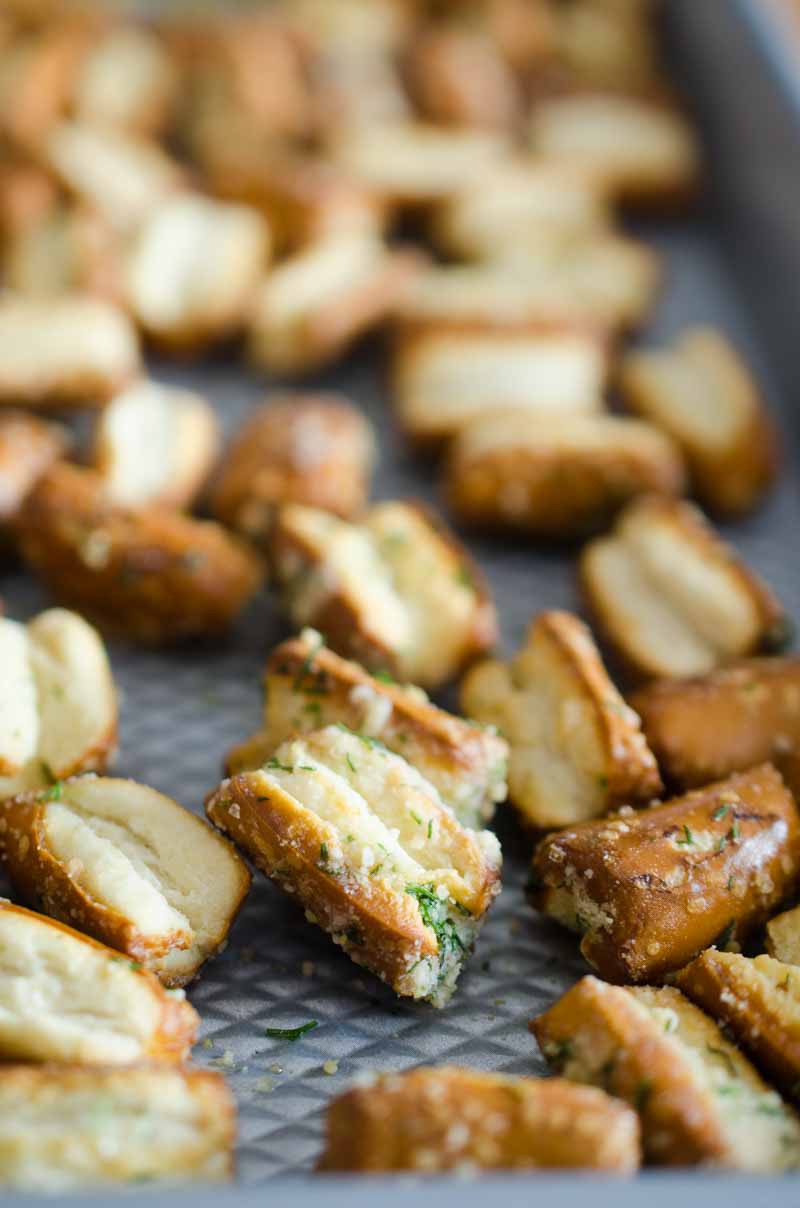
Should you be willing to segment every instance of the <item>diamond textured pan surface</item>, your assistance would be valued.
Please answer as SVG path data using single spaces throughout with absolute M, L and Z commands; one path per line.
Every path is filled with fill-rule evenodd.
M 255 1186 L 275 1176 L 308 1172 L 319 1152 L 323 1109 L 328 1099 L 367 1071 L 404 1069 L 422 1063 L 460 1062 L 480 1069 L 530 1073 L 543 1068 L 525 1023 L 585 971 L 572 938 L 535 916 L 524 903 L 523 888 L 530 842 L 501 811 L 498 827 L 505 848 L 505 885 L 450 1006 L 442 1011 L 400 1002 L 376 979 L 354 965 L 303 917 L 295 904 L 258 876 L 225 952 L 205 969 L 189 994 L 204 1020 L 195 1061 L 223 1069 L 231 1079 L 240 1107 L 239 1175 L 244 1185 Z M 200 814 L 204 795 L 218 783 L 224 750 L 257 727 L 260 714 L 260 673 L 269 648 L 288 633 L 274 602 L 266 593 L 253 604 L 226 646 L 157 653 L 111 644 L 111 656 L 122 695 L 121 751 L 116 771 L 157 787 Z M 664 251 L 668 273 L 663 305 L 647 337 L 663 337 L 688 322 L 711 321 L 720 324 L 751 356 L 779 413 L 782 409 L 751 334 L 719 250 L 700 219 L 695 223 L 642 231 Z M 579 607 L 574 578 L 575 551 L 469 541 L 495 588 L 506 651 L 515 648 L 531 615 L 542 607 Z M 373 346 L 333 374 L 310 383 L 344 390 L 368 412 L 381 432 L 382 458 L 374 492 L 378 497 L 421 496 L 436 502 L 434 467 L 413 462 L 391 425 L 382 349 Z M 775 496 L 758 516 L 726 531 L 748 560 L 772 582 L 791 613 L 800 613 L 800 563 L 786 551 L 795 549 L 800 521 L 800 493 L 787 471 Z M 192 384 L 213 399 L 228 430 L 274 385 L 249 376 L 235 361 L 217 360 L 188 368 L 153 362 L 154 376 Z M 13 569 L 0 578 L 7 614 L 29 616 L 48 603 L 34 583 Z M 267 1027 L 294 1027 L 313 1019 L 320 1025 L 294 1044 L 265 1037 Z

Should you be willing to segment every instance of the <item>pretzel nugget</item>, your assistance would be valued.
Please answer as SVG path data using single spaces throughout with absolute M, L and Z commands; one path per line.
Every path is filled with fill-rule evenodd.
M 743 660 L 692 679 L 653 681 L 631 696 L 632 707 L 641 715 L 644 731 L 666 778 L 680 788 L 693 788 L 768 760 L 778 763 L 794 750 L 800 750 L 800 655 Z
M 542 612 L 530 626 L 524 647 L 509 664 L 491 660 L 473 666 L 461 684 L 461 705 L 468 716 L 497 727 L 509 741 L 509 795 L 523 822 L 536 827 L 559 827 L 596 817 L 623 803 L 645 803 L 655 798 L 662 786 L 656 762 L 643 737 L 636 714 L 627 707 L 608 676 L 588 628 L 568 612 Z
M 574 537 L 603 528 L 623 506 L 640 494 L 680 495 L 685 483 L 683 460 L 677 447 L 656 426 L 608 415 L 553 415 L 533 410 L 530 414 L 520 410 L 483 415 L 462 427 L 449 448 L 445 477 L 445 491 L 451 508 L 463 523 L 488 528 L 512 530 L 550 538 Z
M 168 125 L 177 96 L 179 80 L 176 65 L 163 43 L 155 34 L 140 26 L 125 24 L 112 29 L 95 44 L 83 61 L 73 92 L 73 113 L 78 122 L 115 129 L 142 136 L 151 136 L 161 134 Z
M 22 411 L 0 411 L 0 537 L 10 529 L 25 497 L 48 468 L 67 451 L 70 441 L 67 431 L 59 425 Z
M 743 360 L 722 334 L 711 328 L 695 328 L 685 331 L 672 346 L 661 350 L 649 349 L 629 352 L 623 360 L 620 377 L 622 391 L 627 405 L 639 415 L 664 429 L 681 447 L 687 459 L 698 496 L 707 508 L 722 515 L 740 515 L 752 509 L 775 478 L 778 458 L 776 434 L 756 384 Z
M 593 331 L 550 326 L 525 332 L 439 330 L 436 326 L 401 339 L 396 351 L 392 373 L 396 411 L 403 429 L 414 442 L 436 445 L 461 430 L 471 421 L 483 417 L 497 421 L 497 414 L 510 409 L 531 410 L 531 424 L 540 416 L 544 423 L 564 413 L 582 413 L 600 410 L 607 369 L 607 348 Z
M 365 965 L 401 995 L 443 1006 L 448 1001 L 494 896 L 499 892 L 500 847 L 493 833 L 465 830 L 431 784 L 412 765 L 374 739 L 333 725 L 281 744 L 261 770 L 239 774 L 223 782 L 207 801 L 208 818 L 241 845 L 256 865 L 301 903 L 308 919 L 322 927 L 357 963 Z
M 150 1064 L 108 1069 L 75 1065 L 9 1065 L 0 1067 L 0 1183 L 7 1188 L 43 1194 L 65 1193 L 82 1189 L 154 1181 L 219 1183 L 232 1176 L 236 1107 L 221 1073 Z
M 800 821 L 795 803 L 775 769 L 769 763 L 638 813 L 626 810 L 610 818 L 584 824 L 547 837 L 534 854 L 531 900 L 535 907 L 582 934 L 581 951 L 591 965 L 612 982 L 642 982 L 661 979 L 716 942 L 722 948 L 732 940 L 744 941 L 792 892 L 800 867 Z
M 0 1015 L 0 1054 L 3 1060 L 76 1062 L 84 1065 L 103 1064 L 123 1065 L 141 1060 L 184 1061 L 195 1039 L 200 1019 L 180 991 L 167 992 L 155 976 L 120 954 L 62 924 L 0 900 L 0 965 L 3 1009 Z
M 112 228 L 125 235 L 133 233 L 162 201 L 182 185 L 183 172 L 157 144 L 113 129 L 105 129 L 75 122 L 64 122 L 55 127 L 48 137 L 44 152 L 45 162 L 63 187 L 81 202 L 104 217 Z
M 450 1066 L 382 1076 L 370 1087 L 354 1089 L 334 1099 L 327 1111 L 326 1145 L 317 1169 L 328 1172 L 425 1172 L 501 1169 L 590 1168 L 626 1174 L 637 1170 L 639 1158 L 638 1122 L 632 1110 L 593 1088 L 578 1087 L 563 1080 L 505 1077 Z
M 324 634 L 332 648 L 346 657 L 353 657 L 372 670 L 386 670 L 397 679 L 433 689 L 445 683 L 494 643 L 497 630 L 496 614 L 488 589 L 473 561 L 453 535 L 422 507 L 402 502 L 385 502 L 372 507 L 359 523 L 347 523 L 330 514 L 298 505 L 288 505 L 280 512 L 271 541 L 271 556 L 289 617 L 296 627 L 312 626 Z
M 455 191 L 476 183 L 504 157 L 508 147 L 507 140 L 499 133 L 476 130 L 449 130 L 421 122 L 373 123 L 342 134 L 333 147 L 334 157 L 357 181 L 369 188 L 386 204 L 393 206 L 419 206 L 436 202 Z
M 687 502 L 645 497 L 630 504 L 620 517 L 612 533 L 587 544 L 579 561 L 582 587 L 603 632 L 630 670 L 640 677 L 683 677 L 703 674 L 738 657 L 774 647 L 786 638 L 786 615 L 770 589 L 707 524 L 700 511 Z
M 180 508 L 188 507 L 198 495 L 209 475 L 219 448 L 219 429 L 214 410 L 207 400 L 192 392 L 142 379 L 115 397 L 99 416 L 94 433 L 93 461 L 104 482 L 107 497 L 115 504 L 132 507 L 155 503 Z
M 105 302 L 76 294 L 53 300 L 38 300 L 7 296 L 0 301 L 0 405 L 51 406 L 102 406 L 138 373 L 141 361 L 139 346 L 133 326 L 123 313 Z
M 328 236 L 275 267 L 258 289 L 252 309 L 249 332 L 249 352 L 252 361 L 261 368 L 284 375 L 299 375 L 324 367 L 346 352 L 364 334 L 381 323 L 403 296 L 420 263 L 416 252 L 391 250 L 373 234 Z
M 775 1173 L 800 1167 L 800 1119 L 765 1082 L 714 1022 L 674 988 L 624 988 L 608 985 L 590 976 L 583 978 L 553 1006 L 529 1024 L 543 1052 L 558 1073 L 570 1080 L 598 1086 L 635 1107 L 640 1117 L 644 1155 L 651 1164 L 673 1166 L 698 1165 L 763 1173 Z
M 72 604 L 103 627 L 145 643 L 160 644 L 219 634 L 229 628 L 264 576 L 260 560 L 215 523 L 199 521 L 156 505 L 131 510 L 108 502 L 103 481 L 97 473 L 62 463 L 53 467 L 27 497 L 18 522 L 19 541 L 23 557 L 57 597 Z
M 107 655 L 99 634 L 81 617 L 58 607 L 39 614 L 26 625 L 4 618 L 0 619 L 0 801 L 29 789 L 45 787 L 53 780 L 93 770 L 105 770 L 116 751 L 118 710 L 115 687 Z
M 500 247 L 508 248 L 509 257 L 527 234 L 536 232 L 545 237 L 561 236 L 566 233 L 602 230 L 609 225 L 611 217 L 608 205 L 602 193 L 581 175 L 556 165 L 529 157 L 521 157 L 502 162 L 477 188 L 472 185 L 444 199 L 432 218 L 433 237 L 438 246 L 449 255 L 468 259 L 495 260 Z
M 367 500 L 371 475 L 376 458 L 376 441 L 367 417 L 342 396 L 322 393 L 279 397 L 251 412 L 229 446 L 217 477 L 211 501 L 214 514 L 223 523 L 256 542 L 264 542 L 271 531 L 277 509 L 284 503 L 299 503 L 326 510 L 346 518 L 360 513 Z
M 676 983 L 685 995 L 722 1024 L 730 1036 L 748 1053 L 755 1064 L 787 1096 L 796 1099 L 800 1090 L 800 970 L 766 955 L 749 958 L 739 954 L 708 949 L 677 974 Z
M 177 352 L 196 352 L 235 333 L 243 326 L 261 277 L 268 252 L 268 232 L 262 216 L 251 207 L 209 199 L 197 194 L 185 193 L 170 197 L 152 211 L 140 231 L 128 265 L 127 280 L 131 312 L 147 335 L 158 345 Z
M 25 900 L 53 918 L 76 927 L 155 973 L 165 986 L 184 986 L 195 977 L 200 967 L 222 946 L 250 885 L 250 876 L 239 855 L 203 822 L 165 796 L 133 781 L 86 776 L 61 782 L 43 792 L 24 794 L 0 807 L 0 849 L 11 883 Z
M 47 211 L 27 222 L 9 237 L 3 253 L 4 278 L 9 288 L 16 293 L 27 297 L 54 300 L 65 294 L 86 294 L 117 304 L 123 299 L 123 252 L 119 236 L 102 217 L 84 207 L 58 202 L 55 198 Z
M 486 32 L 455 23 L 431 25 L 413 39 L 408 49 L 405 71 L 411 93 L 423 115 L 437 125 L 502 131 L 514 128 L 522 109 L 521 89 L 512 69 Z
M 534 151 L 548 159 L 582 172 L 615 200 L 646 205 L 673 205 L 690 199 L 698 188 L 699 150 L 692 130 L 679 111 L 641 97 L 588 92 L 554 97 L 540 101 L 535 105 L 530 127 L 531 144 Z
M 282 741 L 319 727 L 337 724 L 379 741 L 413 765 L 437 791 L 463 825 L 478 829 L 492 817 L 496 802 L 505 799 L 508 744 L 489 727 L 479 726 L 450 714 L 431 703 L 420 689 L 369 675 L 363 668 L 334 654 L 315 630 L 305 629 L 299 636 L 277 645 L 268 659 L 264 680 L 265 701 L 263 730 L 228 754 L 227 769 L 230 774 L 263 766 Z

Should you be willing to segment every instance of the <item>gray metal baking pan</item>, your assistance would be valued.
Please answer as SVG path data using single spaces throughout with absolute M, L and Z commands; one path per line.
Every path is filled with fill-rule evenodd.
M 449 1062 L 520 1074 L 545 1071 L 526 1022 L 585 971 L 573 940 L 530 912 L 521 895 L 530 847 L 508 818 L 497 823 L 506 854 L 505 885 L 451 1005 L 443 1011 L 398 1001 L 381 983 L 349 962 L 284 896 L 259 876 L 227 947 L 189 992 L 204 1021 L 195 1061 L 226 1070 L 240 1110 L 239 1181 L 228 1189 L 169 1191 L 170 1203 L 248 1208 L 269 1199 L 292 1208 L 355 1208 L 380 1200 L 388 1208 L 415 1203 L 477 1208 L 495 1195 L 510 1208 L 536 1200 L 553 1208 L 582 1204 L 663 1207 L 680 1199 L 715 1206 L 800 1204 L 800 1175 L 777 1179 L 649 1173 L 627 1183 L 587 1176 L 511 1176 L 466 1183 L 445 1179 L 356 1180 L 312 1177 L 326 1102 L 366 1071 L 405 1069 L 418 1064 Z M 781 485 L 763 511 L 727 534 L 773 584 L 792 613 L 800 614 L 800 480 L 798 466 L 800 371 L 800 86 L 792 77 L 786 44 L 757 0 L 665 0 L 666 34 L 676 74 L 682 79 L 708 150 L 708 194 L 695 216 L 681 222 L 640 226 L 666 258 L 669 279 L 662 306 L 647 335 L 657 339 L 694 320 L 718 323 L 743 347 L 756 366 L 785 432 L 785 471 Z M 145 781 L 200 813 L 204 796 L 218 781 L 221 756 L 228 746 L 257 727 L 260 711 L 259 677 L 267 650 L 288 631 L 267 595 L 255 603 L 226 646 L 158 654 L 113 644 L 110 651 L 123 698 L 119 774 Z M 577 607 L 573 552 L 471 541 L 497 596 L 506 650 L 518 644 L 530 615 L 545 606 Z M 431 468 L 414 462 L 392 428 L 379 348 L 373 346 L 315 384 L 344 390 L 365 408 L 381 432 L 382 460 L 376 495 L 437 497 Z M 195 385 L 212 397 L 229 429 L 274 383 L 252 378 L 230 360 L 214 360 L 191 368 L 155 362 L 154 375 Z M 0 591 L 12 616 L 28 616 L 47 602 L 34 583 L 21 572 L 0 577 Z M 266 1038 L 267 1027 L 293 1027 L 312 1019 L 320 1025 L 294 1044 Z M 129 1190 L 124 1198 L 160 1205 L 163 1192 Z M 111 1195 L 83 1196 L 69 1203 L 110 1203 Z M 32 1204 L 32 1197 L 7 1196 L 7 1205 Z

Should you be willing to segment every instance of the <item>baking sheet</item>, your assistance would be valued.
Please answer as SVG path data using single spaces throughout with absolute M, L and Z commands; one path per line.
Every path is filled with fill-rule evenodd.
M 285 1202 L 372 1198 L 374 1190 L 331 1190 L 330 1180 L 306 1180 L 319 1149 L 325 1103 L 365 1072 L 448 1062 L 519 1074 L 544 1072 L 526 1022 L 586 971 L 572 938 L 531 912 L 522 894 L 530 845 L 502 810 L 497 826 L 505 852 L 504 887 L 451 1004 L 444 1011 L 400 1001 L 380 982 L 356 966 L 259 874 L 225 952 L 207 967 L 189 993 L 203 1020 L 196 1063 L 225 1070 L 236 1094 L 240 1110 L 239 1180 L 243 1205 L 266 1185 Z M 712 321 L 725 329 L 753 361 L 787 435 L 787 469 L 774 496 L 759 515 L 725 531 L 747 559 L 770 580 L 791 613 L 800 614 L 800 495 L 791 449 L 796 434 L 797 324 L 788 336 L 800 289 L 776 306 L 776 292 L 800 278 L 800 190 L 787 197 L 787 166 L 779 138 L 791 136 L 770 117 L 754 159 L 773 153 L 774 173 L 757 174 L 732 156 L 741 148 L 722 112 L 730 104 L 736 122 L 736 98 L 756 130 L 760 86 L 764 111 L 769 113 L 770 74 L 747 21 L 756 19 L 747 0 L 675 0 L 668 14 L 681 66 L 698 90 L 698 113 L 712 138 L 712 193 L 692 220 L 635 228 L 664 254 L 669 276 L 663 302 L 646 337 L 661 340 L 689 322 Z M 111 643 L 110 654 L 122 695 L 121 752 L 115 773 L 147 782 L 200 814 L 204 796 L 219 781 L 221 756 L 230 745 L 256 728 L 260 717 L 260 673 L 267 651 L 289 632 L 268 593 L 254 602 L 226 645 L 155 653 Z M 468 540 L 488 575 L 497 601 L 506 653 L 518 645 L 530 616 L 543 607 L 577 608 L 574 551 Z M 437 503 L 434 468 L 412 460 L 394 432 L 385 385 L 385 358 L 377 341 L 337 370 L 308 384 L 343 390 L 360 404 L 380 429 L 382 456 L 375 497 L 418 496 Z M 239 364 L 223 357 L 187 368 L 153 360 L 153 376 L 197 387 L 213 400 L 228 431 L 276 384 L 248 375 Z M 13 572 L 0 576 L 0 590 L 10 615 L 27 618 L 49 602 L 27 576 Z M 549 1204 L 566 1204 L 587 1193 L 586 1179 L 539 1179 L 533 1193 Z M 752 1197 L 751 1180 L 716 1180 L 691 1176 L 705 1203 L 733 1202 L 732 1186 Z M 756 1183 L 771 1204 L 796 1202 L 798 1182 L 788 1179 Z M 294 1044 L 265 1038 L 266 1027 L 296 1027 L 312 1018 L 320 1025 Z M 678 1193 L 673 1178 L 648 1175 L 650 1208 Z M 534 1190 L 529 1178 L 502 1183 L 504 1198 L 511 1203 Z M 736 54 L 751 58 L 746 91 L 736 85 Z M 458 1188 L 461 1203 L 479 1199 L 475 1189 Z M 234 1200 L 236 1192 L 214 1191 L 214 1201 Z M 793 227 L 783 231 L 784 213 L 792 208 Z M 602 1183 L 618 1204 L 622 1202 L 614 1184 Z M 481 1184 L 480 1201 L 485 1202 L 491 1184 Z

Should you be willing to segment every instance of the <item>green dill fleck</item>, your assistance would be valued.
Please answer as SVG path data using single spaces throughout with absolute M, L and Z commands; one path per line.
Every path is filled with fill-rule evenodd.
M 546 1055 L 550 1064 L 559 1070 L 562 1070 L 568 1061 L 573 1055 L 574 1051 L 574 1043 L 572 1039 L 568 1038 L 564 1038 L 556 1041 L 547 1046 L 547 1050 Z
M 40 760 L 41 770 L 48 784 L 52 785 L 56 783 L 58 779 L 55 775 L 51 767 L 48 762 L 44 760 Z
M 112 963 L 118 963 L 126 965 L 130 969 L 134 971 L 141 971 L 144 967 L 139 963 L 135 962 L 124 956 L 115 956 L 111 958 Z
M 307 1033 L 319 1026 L 317 1020 L 313 1019 L 294 1028 L 266 1028 L 265 1035 L 269 1038 L 286 1040 L 290 1042 L 295 1042 Z
M 723 1049 L 717 1047 L 711 1044 L 707 1044 L 706 1048 L 709 1053 L 720 1058 L 725 1065 L 730 1076 L 736 1079 L 737 1075 L 737 1069 L 734 1061 L 730 1053 Z
M 713 821 L 718 821 L 725 817 L 730 809 L 730 805 L 724 804 L 716 808 L 712 813 L 711 817 Z
M 429 819 L 427 827 L 427 837 L 429 840 L 432 838 L 433 826 L 433 820 Z
M 609 778 L 604 775 L 600 775 L 596 777 L 596 781 L 599 788 L 603 791 L 607 791 L 609 787 Z
M 328 863 L 329 856 L 329 852 L 328 847 L 326 843 L 322 842 L 320 845 L 320 861 L 324 864 Z
M 304 691 L 303 686 L 311 670 L 314 660 L 319 652 L 325 644 L 325 638 L 321 635 L 319 635 L 317 642 L 309 652 L 302 664 L 292 684 L 293 691 Z
M 683 825 L 684 838 L 677 840 L 677 845 L 690 846 L 694 845 L 694 838 L 692 832 L 687 824 Z
M 373 677 L 378 680 L 391 685 L 397 682 L 387 669 L 381 669 L 373 672 Z
M 771 1102 L 764 1100 L 756 1106 L 756 1110 L 757 1114 L 771 1117 L 780 1118 L 785 1117 L 785 1112 L 783 1106 L 778 1103 Z
M 414 810 L 409 810 L 410 815 L 413 821 L 418 825 L 423 825 L 423 820 Z
M 466 907 L 461 903 L 454 899 L 454 905 L 457 911 L 462 915 L 466 917 L 472 917 L 472 912 Z
M 369 871 L 369 876 L 372 877 L 377 876 L 384 866 L 382 861 L 375 864 Z
M 791 976 L 788 972 L 783 982 L 779 984 L 779 989 L 788 991 L 791 986 Z
M 474 577 L 469 567 L 465 564 L 461 563 L 456 572 L 456 580 L 460 585 L 465 587 L 470 590 L 475 591 L 475 585 Z
M 728 877 L 727 886 L 727 891 L 730 892 L 733 890 L 735 879 L 733 875 Z
M 634 1106 L 639 1113 L 645 1109 L 652 1093 L 652 1083 L 650 1079 L 644 1078 L 638 1084 L 635 1091 L 634 1102 Z
M 315 772 L 317 769 L 310 765 L 301 765 L 296 765 L 296 770 L 311 772 Z
M 266 769 L 273 770 L 280 770 L 289 773 L 293 773 L 295 769 L 293 765 L 282 764 L 276 757 L 272 757 L 263 765 Z
M 345 756 L 348 766 L 353 773 L 357 773 L 357 767 L 349 753 L 346 753 L 346 756 Z
M 347 843 L 351 843 L 355 840 L 355 836 L 350 833 L 346 835 L 345 840 Z
M 735 921 L 731 920 L 712 944 L 720 951 L 724 951 L 731 940 L 735 930 Z
M 732 842 L 738 841 L 741 835 L 740 829 L 737 821 L 734 821 L 728 833 L 727 838 Z
M 63 786 L 61 781 L 55 780 L 43 795 L 43 799 L 47 801 L 60 801 L 62 797 Z
M 321 704 L 317 701 L 308 701 L 303 706 L 303 712 L 309 713 L 318 716 L 321 712 Z
M 446 902 L 439 898 L 429 885 L 406 885 L 405 892 L 415 898 L 424 925 L 430 928 L 435 934 L 439 948 L 440 958 L 449 952 L 466 951 L 465 947 L 458 934 L 453 920 L 447 917 L 447 909 Z

